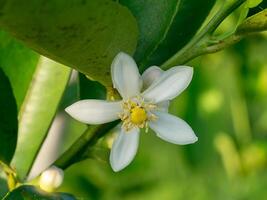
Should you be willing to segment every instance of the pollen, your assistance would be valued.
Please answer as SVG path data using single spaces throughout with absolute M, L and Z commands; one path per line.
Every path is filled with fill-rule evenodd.
M 137 107 L 132 108 L 131 110 L 130 119 L 131 117 L 131 122 L 134 124 L 139 125 L 144 123 L 147 119 L 147 115 L 145 109 L 141 107 L 135 106 Z

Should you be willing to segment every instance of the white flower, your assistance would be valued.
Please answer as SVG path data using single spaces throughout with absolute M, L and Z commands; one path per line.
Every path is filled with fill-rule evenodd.
M 114 171 L 119 171 L 126 167 L 134 158 L 138 149 L 140 128 L 146 128 L 150 127 L 155 132 L 157 136 L 166 141 L 176 144 L 184 145 L 196 142 L 197 138 L 193 131 L 187 123 L 181 119 L 168 113 L 169 100 L 173 99 L 186 89 L 192 79 L 193 69 L 187 66 L 177 66 L 165 71 L 161 70 L 159 67 L 153 66 L 149 68 L 140 76 L 136 63 L 130 56 L 124 53 L 119 53 L 114 59 L 111 66 L 111 74 L 114 88 L 118 90 L 123 99 L 120 101 L 111 102 L 102 100 L 81 100 L 66 108 L 66 112 L 79 121 L 89 124 L 100 124 L 110 122 L 121 118 L 120 131 L 111 148 L 110 160 L 111 166 Z
M 58 188 L 62 183 L 64 178 L 64 174 L 63 170 L 60 169 L 55 166 L 51 166 L 42 173 L 39 180 L 39 185 L 41 189 L 48 192 L 52 192 Z

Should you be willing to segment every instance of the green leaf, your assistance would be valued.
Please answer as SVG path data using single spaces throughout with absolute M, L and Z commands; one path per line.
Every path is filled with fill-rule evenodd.
M 6 76 L 1 68 L 0 69 L 0 160 L 8 164 L 11 160 L 15 151 L 17 139 L 18 130 L 17 109 L 15 98 L 12 91 L 11 85 L 9 81 L 7 76 Z
M 245 4 L 246 7 L 249 8 L 253 8 L 259 5 L 263 0 L 247 0 Z
M 0 30 L 0 66 L 8 77 L 10 81 L 16 100 L 18 108 L 18 111 L 25 97 L 28 87 L 30 83 L 36 66 L 38 61 L 39 55 L 35 53 L 31 50 L 25 47 L 10 36 L 6 33 Z
M 231 34 L 235 32 L 237 28 L 246 18 L 249 12 L 249 8 L 247 8 L 245 4 L 242 6 L 242 9 L 240 13 L 238 21 L 236 26 L 235 29 Z
M 136 52 L 134 57 L 141 68 L 143 70 L 151 65 L 160 65 L 185 45 L 193 36 L 199 28 L 211 9 L 215 1 L 216 0 L 158 0 L 155 4 L 155 0 L 120 0 L 121 4 L 126 5 L 137 19 L 140 31 L 140 37 L 138 43 Z
M 62 0 L 44 1 L 28 0 L 24 2 L 20 0 L 8 0 L 0 4 L 0 25 L 6 30 L 12 33 L 13 35 L 38 52 L 67 66 L 74 68 L 105 85 L 111 85 L 110 70 L 110 65 L 114 57 L 118 52 L 123 51 L 132 54 L 135 49 L 137 37 L 137 27 L 135 19 L 127 9 L 116 2 L 108 0 L 72 0 L 68 1 Z
M 257 7 L 258 5 L 262 3 L 263 0 L 248 0 L 243 4 L 242 8 L 239 18 L 237 25 L 237 26 L 241 24 L 246 18 L 248 16 L 249 12 L 250 9 L 253 8 Z
M 28 92 L 20 113 L 19 126 L 19 134 L 17 147 L 14 158 L 12 161 L 12 165 L 16 170 L 20 179 L 24 179 L 27 175 L 44 140 L 47 134 L 48 130 L 57 110 L 57 108 L 68 81 L 71 69 L 64 66 L 44 57 L 41 57 Z
M 250 9 L 249 8 L 249 12 L 248 16 L 250 16 L 254 15 L 259 12 L 266 8 L 267 8 L 267 1 L 265 1 L 267 0 L 263 1 L 257 6 Z
M 39 189 L 33 186 L 28 185 L 24 185 L 22 186 L 21 186 L 8 193 L 3 199 L 4 200 L 73 200 L 77 199 L 73 196 L 69 194 L 65 193 L 49 193 L 42 191 Z
M 105 87 L 98 83 L 99 82 L 89 80 L 87 77 L 82 74 L 79 74 L 79 83 L 80 95 L 80 99 L 106 99 L 106 91 Z
M 246 19 L 237 29 L 237 34 L 241 35 L 253 33 L 267 30 L 267 9 L 264 10 Z
M 2 199 L 2 198 L 8 191 L 7 183 L 6 180 L 4 180 L 1 176 L 1 168 L 0 170 L 0 199 Z

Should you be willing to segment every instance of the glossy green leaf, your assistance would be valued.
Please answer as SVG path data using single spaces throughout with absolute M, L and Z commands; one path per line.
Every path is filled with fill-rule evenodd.
M 25 1 L 17 0 L 9 0 L 0 3 L 0 25 L 6 30 L 12 33 L 13 35 L 38 52 L 52 59 L 74 68 L 96 80 L 106 85 L 111 85 L 110 70 L 110 65 L 115 55 L 120 51 L 124 51 L 131 54 L 135 49 L 137 38 L 137 27 L 135 19 L 127 9 L 116 2 L 108 0 L 73 0 L 67 1 L 63 0 L 43 1 L 29 0 Z
M 25 47 L 5 32 L 0 31 L 0 66 L 8 77 L 10 81 L 16 100 L 18 108 L 18 111 L 25 97 L 28 87 L 30 83 L 36 66 L 38 61 L 39 55 L 31 50 Z
M 0 69 L 0 160 L 8 164 L 11 160 L 15 151 L 17 139 L 18 130 L 17 109 L 15 98 L 12 91 L 11 85 L 7 77 L 1 68 Z
M 56 112 L 59 103 L 68 81 L 71 69 L 44 57 L 41 57 L 28 92 L 20 113 L 19 124 L 19 132 L 18 143 L 14 158 L 11 165 L 16 169 L 20 179 L 24 179 L 29 171 L 40 148 L 47 134 L 48 130 Z
M 237 34 L 239 34 L 243 35 L 244 34 L 248 34 L 263 31 L 267 30 L 267 9 L 264 10 L 248 18 L 241 24 L 239 26 L 237 29 Z
M 152 65 L 160 65 L 167 59 L 184 46 L 192 37 L 196 32 L 208 14 L 213 5 L 216 0 L 159 0 L 155 2 L 154 0 L 120 0 L 121 4 L 125 5 L 130 9 L 137 20 L 140 31 L 140 36 L 135 56 L 136 61 L 140 66 L 142 70 Z
M 8 193 L 3 199 L 4 200 L 73 200 L 77 199 L 73 196 L 69 194 L 65 193 L 49 193 L 42 191 L 39 189 L 33 186 L 28 185 L 24 185 L 22 186 L 21 186 Z

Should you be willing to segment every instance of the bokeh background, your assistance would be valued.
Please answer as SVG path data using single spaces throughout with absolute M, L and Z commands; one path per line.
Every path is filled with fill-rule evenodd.
M 195 200 L 263 200 L 267 198 L 267 62 L 267 34 L 263 33 L 243 40 L 234 46 L 216 54 L 206 55 L 196 59 L 189 63 L 194 69 L 194 76 L 192 82 L 186 91 L 171 103 L 170 112 L 182 118 L 190 124 L 199 139 L 197 143 L 185 146 L 178 146 L 163 141 L 156 137 L 153 132 L 142 133 L 138 154 L 130 166 L 118 173 L 114 173 L 111 169 L 108 162 L 108 152 L 102 147 L 109 148 L 112 141 L 113 132 L 99 142 L 96 153 L 92 154 L 92 158 L 73 165 L 65 171 L 65 180 L 59 191 L 71 193 L 81 200 L 180 200 L 184 199 Z M 74 102 L 77 96 L 77 79 L 74 75 L 66 91 L 55 121 L 49 134 L 50 140 L 45 144 L 51 147 L 45 149 L 38 158 L 34 166 L 37 171 L 45 167 L 57 156 L 57 152 L 62 153 L 82 132 L 86 126 L 68 117 L 63 111 L 66 106 Z M 234 16 L 225 22 L 219 31 L 224 32 L 234 25 L 236 20 Z M 4 194 L 6 190 L 4 181 L 0 178 L 0 195 Z M 98 84 L 94 81 L 89 84 Z

